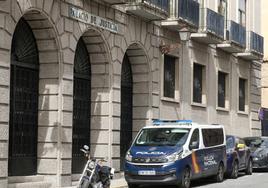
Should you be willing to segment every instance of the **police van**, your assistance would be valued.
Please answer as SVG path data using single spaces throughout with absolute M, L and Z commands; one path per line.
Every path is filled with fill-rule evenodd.
M 222 182 L 224 177 L 224 173 L 226 169 L 226 140 L 224 128 L 222 125 L 201 125 L 188 120 L 165 121 L 161 120 L 154 121 L 153 126 L 144 127 L 140 130 L 127 153 L 125 159 L 125 178 L 128 184 L 129 188 L 135 188 L 141 185 L 176 185 L 185 188 L 189 188 L 191 180 L 205 177 L 214 176 L 217 182 Z

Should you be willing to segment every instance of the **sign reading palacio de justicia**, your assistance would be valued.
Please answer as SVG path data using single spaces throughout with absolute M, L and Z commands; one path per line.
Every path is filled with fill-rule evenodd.
M 104 18 L 91 14 L 90 13 L 76 7 L 70 6 L 69 7 L 69 16 L 74 19 L 82 22 L 88 24 L 104 29 L 112 32 L 117 33 L 118 31 L 118 24 L 115 23 Z

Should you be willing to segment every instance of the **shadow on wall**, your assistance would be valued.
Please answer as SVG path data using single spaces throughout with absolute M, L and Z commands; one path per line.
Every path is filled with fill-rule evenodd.
M 48 163 L 44 162 L 49 159 L 57 159 L 57 151 L 58 125 L 57 120 L 58 116 L 57 107 L 57 102 L 53 99 L 57 99 L 58 95 L 55 95 L 51 94 L 51 90 L 46 87 L 50 87 L 55 85 L 51 84 L 48 83 L 43 85 L 40 84 L 39 89 L 40 93 L 39 94 L 39 104 L 38 127 L 38 162 L 37 171 L 39 174 L 42 173 L 49 173 L 56 174 L 56 170 L 55 168 L 53 169 L 47 168 L 46 164 Z M 56 165 L 56 160 L 54 161 L 55 165 Z

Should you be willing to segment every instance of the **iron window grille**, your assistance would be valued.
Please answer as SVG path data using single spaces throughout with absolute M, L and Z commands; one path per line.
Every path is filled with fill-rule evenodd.
M 175 98 L 175 87 L 176 82 L 175 80 L 176 78 L 175 71 L 176 73 L 175 69 L 176 65 L 175 67 L 176 58 L 168 55 L 165 55 L 164 58 L 164 97 L 173 98 Z

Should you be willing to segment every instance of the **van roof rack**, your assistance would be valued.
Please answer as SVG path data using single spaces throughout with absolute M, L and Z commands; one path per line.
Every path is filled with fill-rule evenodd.
M 171 125 L 169 124 L 180 125 L 192 125 L 193 121 L 192 123 L 192 120 L 165 120 L 155 119 L 157 120 L 153 120 L 153 125 L 160 125 L 167 124 Z

